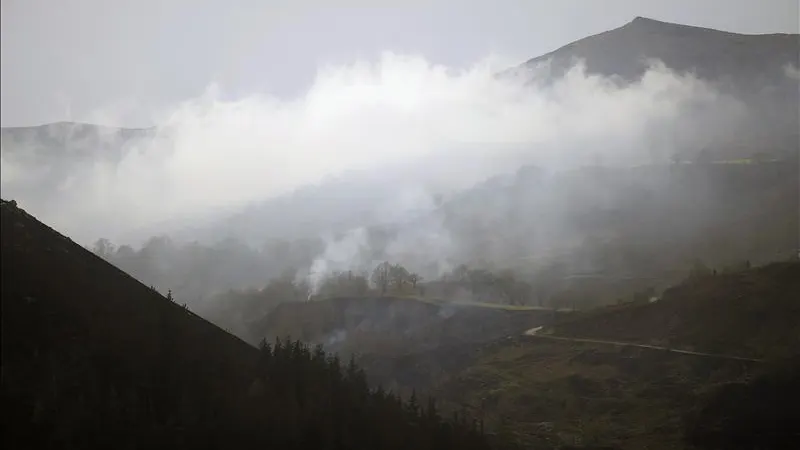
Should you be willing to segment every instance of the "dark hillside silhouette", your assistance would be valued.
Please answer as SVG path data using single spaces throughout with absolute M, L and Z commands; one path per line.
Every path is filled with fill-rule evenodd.
M 4 448 L 248 448 L 391 449 L 488 448 L 478 424 L 462 415 L 449 420 L 440 419 L 433 402 L 425 403 L 414 396 L 405 401 L 381 390 L 370 390 L 362 371 L 352 363 L 345 366 L 319 348 L 312 350 L 298 342 L 286 341 L 256 349 L 145 286 L 19 209 L 14 202 L 2 201 L 2 380 Z

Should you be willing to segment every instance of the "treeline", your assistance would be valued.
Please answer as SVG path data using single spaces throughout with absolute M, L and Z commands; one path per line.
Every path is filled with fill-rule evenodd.
M 262 344 L 250 385 L 234 381 L 248 379 L 248 373 L 229 374 L 230 367 L 204 366 L 200 361 L 190 366 L 171 364 L 167 359 L 148 376 L 148 368 L 128 368 L 131 362 L 105 353 L 83 354 L 75 347 L 68 357 L 51 357 L 47 367 L 51 373 L 43 387 L 36 389 L 11 388 L 22 383 L 21 379 L 3 381 L 4 448 L 109 448 L 122 447 L 132 449 L 166 448 L 217 449 L 221 448 L 338 449 L 456 449 L 490 449 L 480 423 L 460 413 L 446 419 L 438 413 L 434 399 L 420 402 L 415 395 L 405 400 L 380 388 L 369 389 L 363 372 L 351 361 L 347 366 L 320 348 L 311 349 L 298 341 L 278 341 L 273 345 Z
M 524 279 L 511 269 L 493 271 L 482 268 L 471 268 L 466 265 L 461 265 L 439 277 L 428 280 L 400 264 L 385 261 L 378 264 L 370 273 L 334 272 L 323 277 L 318 292 L 318 297 L 355 296 L 370 294 L 391 295 L 414 295 L 456 300 L 460 299 L 516 305 L 543 303 L 549 286 L 543 279 L 538 286 Z
M 442 419 L 432 398 L 423 403 L 413 394 L 406 401 L 380 388 L 369 389 L 364 372 L 352 361 L 344 368 L 336 356 L 327 355 L 320 346 L 312 349 L 298 341 L 277 342 L 274 346 L 262 341 L 258 380 L 251 386 L 253 412 L 267 428 L 263 431 L 269 438 L 268 443 L 276 448 L 353 449 L 490 449 L 482 430 L 482 425 L 463 414 L 456 414 L 449 420 Z

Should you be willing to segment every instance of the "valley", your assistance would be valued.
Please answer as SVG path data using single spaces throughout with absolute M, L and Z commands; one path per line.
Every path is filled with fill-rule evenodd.
M 800 34 L 741 34 L 640 18 L 499 71 L 450 71 L 417 59 L 388 55 L 378 64 L 323 71 L 307 95 L 296 99 L 206 97 L 183 104 L 161 125 L 142 129 L 67 122 L 2 129 L 2 379 L 4 448 L 188 448 L 556 450 L 781 449 L 798 440 L 800 381 L 800 117 Z

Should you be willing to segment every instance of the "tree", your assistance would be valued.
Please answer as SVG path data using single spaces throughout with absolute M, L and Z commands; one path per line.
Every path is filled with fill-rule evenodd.
M 491 291 L 491 287 L 495 285 L 496 281 L 496 277 L 489 270 L 483 269 L 472 269 L 467 272 L 466 276 L 469 282 L 471 291 L 474 296 L 478 296 L 481 291 Z
M 355 295 L 362 296 L 366 295 L 369 289 L 367 278 L 365 274 L 360 274 L 352 276 L 350 283 L 355 294 Z
M 408 270 L 399 264 L 395 264 L 390 267 L 389 274 L 390 279 L 396 291 L 402 291 L 403 286 L 408 279 L 409 274 Z
M 469 275 L 470 269 L 464 264 L 462 264 L 453 269 L 452 274 L 454 281 L 459 282 L 467 282 L 469 279 Z
M 101 238 L 96 241 L 92 248 L 92 252 L 104 259 L 108 259 L 112 257 L 115 251 L 115 247 L 109 240 L 105 238 Z
M 368 281 L 364 275 L 355 274 L 351 271 L 346 272 L 334 272 L 326 276 L 323 280 L 319 288 L 320 295 L 324 297 L 345 296 L 358 296 L 365 295 L 368 290 Z
M 387 261 L 385 261 L 376 266 L 372 273 L 371 278 L 372 283 L 380 290 L 382 295 L 386 295 L 391 278 L 390 279 L 391 264 Z
M 412 284 L 412 288 L 416 290 L 417 284 L 423 279 L 416 273 L 410 273 L 408 276 L 408 281 Z
M 504 270 L 498 275 L 497 279 L 497 283 L 499 288 L 505 297 L 508 303 L 512 305 L 516 303 L 516 279 L 514 273 L 510 270 Z

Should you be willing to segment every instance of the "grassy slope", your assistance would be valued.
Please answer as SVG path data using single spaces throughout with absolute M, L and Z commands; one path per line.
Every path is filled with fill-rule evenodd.
M 534 448 L 535 443 L 561 444 L 600 444 L 629 449 L 664 449 L 681 448 L 682 416 L 693 404 L 698 395 L 715 384 L 741 379 L 748 372 L 747 364 L 673 355 L 657 352 L 597 346 L 515 340 L 484 351 L 462 372 L 435 387 L 432 391 L 440 398 L 467 405 L 478 415 L 483 414 L 490 429 Z
M 60 431 L 47 431 L 48 436 L 69 435 L 88 412 L 82 404 L 92 392 L 109 384 L 119 391 L 136 390 L 152 400 L 154 414 L 180 415 L 179 406 L 206 404 L 220 410 L 230 407 L 249 385 L 248 375 L 257 357 L 256 349 L 170 301 L 43 224 L 9 202 L 2 202 L 2 314 L 3 396 L 14 405 L 4 408 L 5 419 L 17 432 L 5 434 L 6 442 L 40 437 L 50 423 L 60 424 Z M 177 383 L 183 387 L 167 393 L 162 390 Z
M 584 337 L 660 345 L 709 352 L 724 352 L 743 356 L 766 357 L 775 352 L 800 347 L 800 330 L 796 326 L 800 321 L 800 262 L 787 262 L 736 273 L 707 276 L 667 290 L 657 303 L 607 307 L 556 325 L 553 333 L 559 336 Z
M 532 446 L 573 444 L 578 440 L 584 444 L 602 444 L 624 449 L 682 449 L 683 417 L 708 392 L 725 383 L 746 380 L 761 370 L 761 365 L 638 349 L 519 338 L 474 349 L 472 358 L 466 359 L 456 374 L 440 378 L 431 389 L 439 397 L 468 407 L 485 416 L 489 428 Z M 768 356 L 797 350 L 790 346 L 798 337 L 798 263 L 781 263 L 741 273 L 708 278 L 674 288 L 658 304 L 618 306 L 580 317 L 555 327 L 556 333 L 647 342 L 658 341 L 666 335 L 674 345 L 692 346 L 700 350 Z

